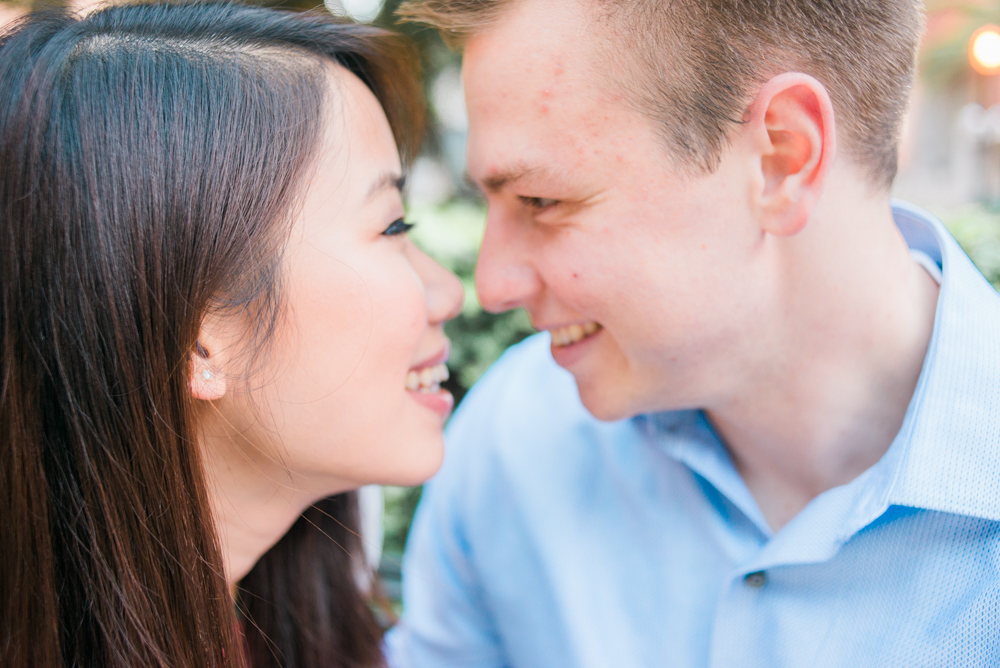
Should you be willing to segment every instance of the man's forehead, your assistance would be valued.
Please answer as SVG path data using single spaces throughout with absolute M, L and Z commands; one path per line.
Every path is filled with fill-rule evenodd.
M 578 10 L 565 17 L 553 13 L 580 6 L 573 0 L 525 0 L 512 4 L 509 14 L 465 42 L 463 80 L 469 116 L 468 168 L 470 177 L 487 192 L 499 190 L 515 182 L 554 183 L 583 167 L 594 169 L 593 152 L 610 153 L 633 144 L 635 137 L 649 138 L 649 121 L 612 88 L 595 63 L 600 51 L 590 37 L 591 31 L 606 29 L 588 18 L 581 18 Z M 544 14 L 559 20 L 542 21 Z
M 597 51 L 590 21 L 581 16 L 576 0 L 524 0 L 510 5 L 497 21 L 481 32 L 471 36 L 465 45 L 463 68 L 466 90 L 475 94 L 480 88 L 508 94 L 558 94 L 587 88 L 583 84 L 594 82 Z
M 513 44 L 506 42 L 505 33 L 511 26 L 501 25 L 473 38 L 467 45 L 464 58 L 463 81 L 470 124 L 470 141 L 484 134 L 505 133 L 513 141 L 515 135 L 536 135 L 530 141 L 548 143 L 561 140 L 549 133 L 575 134 L 606 115 L 608 103 L 615 104 L 614 95 L 603 86 L 603 78 L 596 76 L 588 54 L 582 53 L 578 46 L 547 43 L 541 48 L 533 48 L 531 38 L 544 39 L 544 30 L 534 36 L 517 35 L 517 39 L 529 41 Z

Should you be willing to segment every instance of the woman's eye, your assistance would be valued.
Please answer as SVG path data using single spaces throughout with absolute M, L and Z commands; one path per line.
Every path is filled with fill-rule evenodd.
M 528 207 L 537 210 L 543 210 L 555 205 L 559 200 L 547 198 L 522 196 L 519 199 Z
M 388 236 L 392 236 L 404 234 L 414 227 L 414 224 L 406 222 L 403 218 L 399 218 L 391 223 L 383 232 L 382 234 Z

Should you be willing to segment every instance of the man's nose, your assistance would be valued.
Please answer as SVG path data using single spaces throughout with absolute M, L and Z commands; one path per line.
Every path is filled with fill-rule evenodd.
M 526 236 L 526 231 L 517 224 L 491 211 L 488 215 L 483 241 L 479 253 L 476 270 L 476 287 L 479 300 L 485 310 L 496 313 L 527 306 L 540 289 L 541 282 L 529 253 L 529 241 Z

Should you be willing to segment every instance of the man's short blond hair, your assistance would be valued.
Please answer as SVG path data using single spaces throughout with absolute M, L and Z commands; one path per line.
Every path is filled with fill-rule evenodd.
M 762 82 L 781 72 L 798 71 L 812 75 L 826 86 L 833 102 L 843 149 L 870 174 L 874 186 L 888 189 L 896 175 L 898 138 L 915 74 L 916 54 L 924 22 L 920 0 L 588 0 L 608 34 L 595 36 L 595 44 L 605 62 L 619 62 L 622 51 L 630 55 L 625 72 L 605 72 L 611 85 L 620 87 L 639 109 L 655 120 L 674 158 L 682 165 L 711 171 L 718 165 L 734 124 L 741 123 Z M 410 0 L 399 10 L 402 18 L 435 26 L 454 45 L 490 27 L 515 0 Z

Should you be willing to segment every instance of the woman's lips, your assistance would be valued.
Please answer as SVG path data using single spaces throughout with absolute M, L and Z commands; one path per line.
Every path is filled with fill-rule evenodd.
M 439 353 L 423 361 L 408 371 L 405 384 L 408 392 L 415 400 L 444 417 L 450 413 L 454 406 L 454 399 L 450 392 L 441 388 L 439 384 L 449 379 L 449 372 L 445 363 L 449 355 L 449 346 L 446 345 Z
M 444 419 L 450 414 L 454 407 L 454 397 L 446 389 L 439 389 L 433 392 L 427 391 L 415 391 L 409 390 L 408 393 L 414 400 L 437 413 Z
M 439 352 L 427 358 L 411 367 L 411 371 L 419 371 L 425 368 L 446 363 L 450 355 L 450 342 L 446 341 L 445 345 L 439 350 Z
M 420 369 L 412 369 L 408 372 L 406 382 L 406 389 L 413 391 L 436 391 L 439 387 L 440 383 L 446 381 L 450 377 L 448 369 L 445 364 L 441 363 L 433 366 L 427 366 Z

